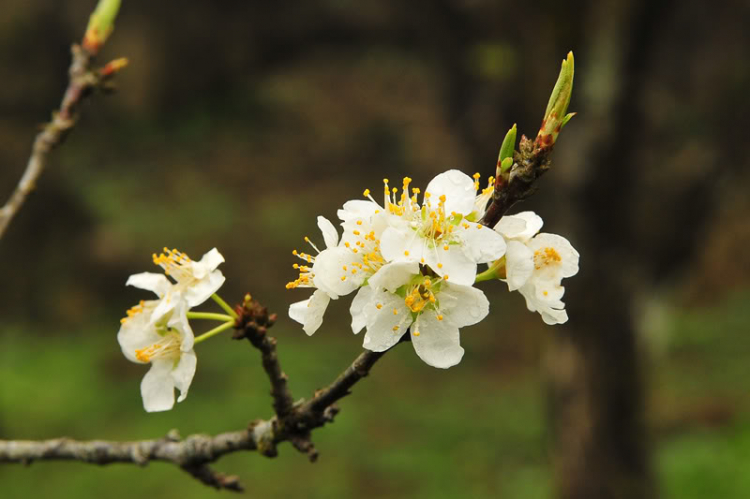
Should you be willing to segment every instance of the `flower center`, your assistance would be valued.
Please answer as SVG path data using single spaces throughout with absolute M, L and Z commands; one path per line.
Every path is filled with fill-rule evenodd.
M 135 355 L 138 360 L 142 362 L 150 362 L 154 359 L 159 358 L 179 357 L 180 346 L 181 340 L 179 334 L 173 332 L 167 334 L 161 341 L 144 348 L 135 350 Z
M 163 268 L 166 275 L 171 276 L 178 281 L 191 275 L 191 272 L 185 268 L 187 264 L 193 263 L 192 261 L 186 254 L 181 252 L 176 249 L 171 250 L 165 247 L 160 255 L 153 254 L 152 258 L 154 264 Z
M 534 258 L 535 268 L 538 270 L 542 269 L 543 267 L 555 265 L 559 264 L 562 260 L 562 258 L 558 252 L 554 248 L 550 247 L 544 247 L 534 252 Z
M 422 282 L 412 286 L 410 290 L 408 288 L 405 298 L 405 304 L 413 313 L 421 313 L 427 306 L 431 305 L 436 306 L 437 300 L 433 291 L 433 284 L 430 278 L 425 278 Z

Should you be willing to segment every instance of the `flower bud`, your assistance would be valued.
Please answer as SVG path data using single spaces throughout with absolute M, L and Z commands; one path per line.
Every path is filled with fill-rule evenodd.
M 84 48 L 93 55 L 97 54 L 113 30 L 115 20 L 121 4 L 121 0 L 100 0 L 90 17 L 87 29 L 82 43 Z
M 536 141 L 543 146 L 551 146 L 555 143 L 560 132 L 565 125 L 576 113 L 571 113 L 566 115 L 572 92 L 574 73 L 574 62 L 573 53 L 569 52 L 566 60 L 563 60 L 561 70 L 557 81 L 552 92 Z

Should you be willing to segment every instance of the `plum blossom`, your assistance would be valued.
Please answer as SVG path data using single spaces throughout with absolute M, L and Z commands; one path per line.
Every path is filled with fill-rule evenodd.
M 489 304 L 483 292 L 473 287 L 452 283 L 440 277 L 423 275 L 417 262 L 409 261 L 388 263 L 369 280 L 369 290 L 366 295 L 357 297 L 361 311 L 358 324 L 352 326 L 355 333 L 366 327 L 364 348 L 374 351 L 384 351 L 395 345 L 409 330 L 416 354 L 427 364 L 439 368 L 447 368 L 459 363 L 465 351 L 460 345 L 459 328 L 475 324 L 482 320 L 489 313 Z
M 166 275 L 147 272 L 131 275 L 125 284 L 156 293 L 159 299 L 141 302 L 127 311 L 127 317 L 122 319 L 117 339 L 127 360 L 138 363 L 151 363 L 151 368 L 144 377 L 141 386 L 141 393 L 146 411 L 150 412 L 170 410 L 174 404 L 174 388 L 180 390 L 179 403 L 185 399 L 196 369 L 196 357 L 193 349 L 194 335 L 187 318 L 188 309 L 203 303 L 221 287 L 226 279 L 216 267 L 225 260 L 215 247 L 196 262 L 178 250 L 164 248 L 164 253 L 153 256 L 153 262 L 163 268 Z
M 117 337 L 123 353 L 128 360 L 137 363 L 151 363 L 151 368 L 144 377 L 141 384 L 141 393 L 145 410 L 149 412 L 170 410 L 175 404 L 174 388 L 180 390 L 179 403 L 185 399 L 196 369 L 196 358 L 193 348 L 194 336 L 186 316 L 188 305 L 181 295 L 172 289 L 173 285 L 164 275 L 144 273 L 133 276 L 128 280 L 128 284 L 155 292 L 161 300 L 142 301 L 127 311 L 127 317 L 121 320 L 121 326 Z M 168 294 L 172 305 L 167 309 L 163 309 L 162 304 Z
M 561 284 L 563 278 L 571 277 L 578 273 L 579 254 L 565 237 L 553 234 L 538 233 L 543 223 L 541 218 L 532 212 L 523 212 L 516 215 L 503 217 L 494 228 L 507 239 L 507 251 L 505 257 L 505 277 L 510 291 L 517 290 L 524 296 L 529 310 L 540 314 L 546 324 L 561 324 L 567 322 L 568 316 L 563 302 L 564 288 Z
M 396 200 L 397 189 L 390 190 L 385 180 L 385 207 L 391 216 L 381 238 L 381 251 L 386 261 L 414 261 L 427 266 L 437 275 L 454 283 L 469 286 L 474 283 L 478 263 L 487 263 L 498 259 L 504 255 L 506 247 L 504 239 L 497 233 L 471 220 L 476 217 L 477 206 L 481 203 L 476 194 L 479 183 L 458 170 L 450 170 L 435 177 L 428 185 L 421 206 L 417 201 L 418 189 L 413 189 L 411 198 L 408 191 L 411 179 L 405 178 L 400 199 Z
M 347 246 L 339 245 L 339 237 L 338 232 L 331 222 L 326 218 L 318 216 L 318 226 L 322 234 L 326 247 L 322 252 L 305 236 L 305 240 L 317 252 L 316 256 L 295 250 L 292 253 L 303 261 L 303 264 L 294 264 L 294 268 L 300 272 L 299 277 L 286 285 L 286 289 L 305 288 L 315 288 L 314 294 L 309 298 L 295 303 L 290 306 L 289 313 L 290 317 L 303 325 L 303 330 L 309 335 L 314 334 L 322 323 L 324 314 L 331 299 L 337 299 L 341 295 L 347 294 L 356 289 L 348 284 L 344 287 L 340 284 L 346 280 L 340 278 L 338 268 L 345 267 L 350 260 L 350 252 Z

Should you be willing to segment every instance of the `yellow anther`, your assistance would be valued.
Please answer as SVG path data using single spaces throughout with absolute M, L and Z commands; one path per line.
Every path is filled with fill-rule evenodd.
M 420 332 L 416 331 L 414 331 L 413 334 L 415 336 L 419 336 L 420 334 Z
M 441 269 L 443 268 L 443 264 L 442 263 L 438 263 L 437 266 L 440 270 Z
M 449 279 L 449 275 L 445 274 L 443 277 L 443 279 L 447 281 Z
M 376 303 L 376 307 L 378 310 L 382 309 L 383 305 L 379 303 L 377 305 Z
M 398 315 L 398 309 L 394 308 L 393 310 L 393 314 L 396 315 Z
M 443 319 L 443 315 L 437 315 L 437 319 L 438 321 L 442 321 Z
M 353 234 L 358 236 L 359 234 L 360 236 L 360 231 L 356 230 L 355 231 L 354 229 Z
M 395 326 L 391 329 L 395 332 L 397 332 L 399 330 L 399 326 L 397 325 Z
M 342 267 L 344 271 L 347 271 L 347 267 L 346 265 L 342 265 L 344 266 Z
M 445 203 L 447 198 L 445 194 L 444 194 L 440 196 L 439 199 L 442 203 Z
M 407 256 L 409 256 L 409 251 L 404 251 L 404 255 Z
M 346 280 L 346 276 L 341 276 L 341 280 L 342 282 Z
M 361 226 L 363 222 L 361 221 L 363 220 L 359 220 L 355 223 L 359 226 Z
M 365 197 L 369 197 L 370 195 L 370 191 L 369 189 L 365 189 L 363 193 L 363 194 Z
M 450 250 L 449 249 L 449 244 L 448 246 L 447 244 L 443 246 L 443 249 L 446 251 Z
M 420 263 L 424 264 L 425 263 L 425 259 L 423 258 L 421 258 Z
M 475 173 L 472 177 L 476 180 L 477 180 L 481 177 L 480 173 L 476 172 L 478 173 Z

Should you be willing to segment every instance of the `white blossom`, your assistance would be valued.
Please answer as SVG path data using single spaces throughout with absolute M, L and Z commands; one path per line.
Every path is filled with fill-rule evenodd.
M 506 281 L 510 291 L 517 290 L 524 296 L 529 310 L 540 314 L 546 324 L 559 324 L 567 322 L 568 316 L 562 299 L 565 290 L 561 283 L 563 278 L 571 277 L 578 272 L 579 253 L 574 249 L 568 240 L 559 235 L 544 233 L 537 233 L 541 228 L 543 223 L 541 218 L 532 212 L 523 212 L 516 215 L 503 217 L 494 228 L 507 239 L 507 249 L 505 257 L 505 265 Z
M 408 191 L 411 179 L 405 178 L 400 199 L 396 199 L 397 189 L 390 190 L 386 179 L 385 184 L 385 207 L 389 215 L 388 226 L 383 232 L 381 240 L 381 251 L 386 261 L 413 261 L 426 265 L 439 276 L 456 284 L 473 285 L 476 276 L 477 264 L 491 262 L 503 256 L 506 248 L 505 242 L 499 234 L 469 219 L 475 218 L 478 183 L 458 170 L 450 170 L 435 177 L 428 185 L 421 206 L 416 199 L 420 189 L 413 189 L 411 197 Z
M 344 257 L 346 251 L 338 246 L 339 238 L 338 232 L 331 222 L 320 215 L 318 219 L 318 225 L 327 248 L 320 252 L 307 236 L 304 240 L 309 243 L 316 252 L 316 256 L 295 250 L 292 253 L 303 261 L 303 265 L 294 264 L 294 268 L 300 272 L 299 277 L 286 285 L 286 289 L 305 288 L 315 288 L 316 290 L 310 298 L 292 304 L 289 309 L 289 317 L 302 324 L 305 332 L 309 335 L 313 335 L 322 323 L 324 314 L 331 299 L 337 299 L 339 295 L 331 285 L 331 266 Z
M 369 287 L 362 289 L 352 305 L 353 329 L 356 334 L 362 327 L 367 327 L 363 347 L 373 351 L 384 351 L 392 347 L 409 331 L 417 355 L 427 364 L 439 368 L 447 368 L 459 363 L 464 353 L 459 341 L 459 328 L 477 323 L 488 314 L 489 304 L 483 292 L 473 287 L 450 283 L 443 278 L 421 275 L 418 262 L 406 261 L 387 264 L 369 280 Z
M 194 336 L 186 316 L 188 305 L 181 294 L 174 292 L 172 285 L 164 275 L 144 273 L 130 277 L 128 283 L 144 289 L 154 291 L 161 300 L 142 301 L 127 311 L 127 317 L 121 320 L 121 327 L 118 333 L 118 341 L 126 358 L 134 363 L 151 363 L 151 368 L 144 377 L 141 384 L 141 392 L 145 410 L 149 412 L 170 410 L 174 404 L 174 388 L 180 390 L 179 403 L 185 399 L 196 369 L 196 358 L 193 348 Z M 161 306 L 169 293 L 171 305 L 166 311 Z

